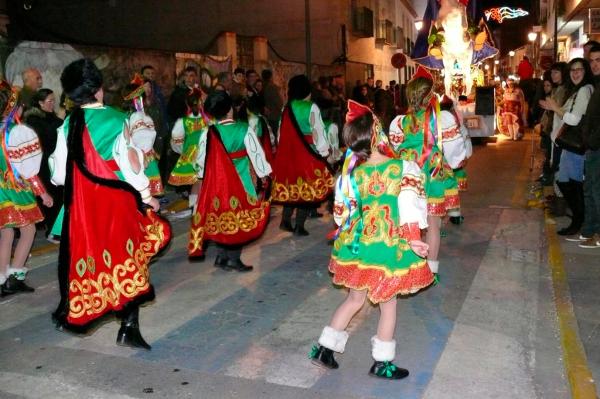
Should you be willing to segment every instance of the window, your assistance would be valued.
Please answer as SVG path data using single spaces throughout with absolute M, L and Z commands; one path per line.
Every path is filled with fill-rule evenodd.
M 366 7 L 357 7 L 353 9 L 353 34 L 360 37 L 373 37 L 373 11 Z

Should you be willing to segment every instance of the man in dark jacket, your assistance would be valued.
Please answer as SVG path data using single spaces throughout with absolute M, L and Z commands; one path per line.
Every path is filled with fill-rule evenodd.
M 584 142 L 587 148 L 584 167 L 585 172 L 584 187 L 584 202 L 585 206 L 584 217 L 584 222 L 579 238 L 580 242 L 579 246 L 583 248 L 600 248 L 600 45 L 595 45 L 590 49 L 589 58 L 590 65 L 595 78 L 595 89 L 590 100 L 585 114 L 583 128 L 582 127 Z

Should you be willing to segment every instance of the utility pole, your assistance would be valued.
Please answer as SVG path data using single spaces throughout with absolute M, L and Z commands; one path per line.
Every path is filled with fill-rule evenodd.
M 554 62 L 558 62 L 558 22 L 559 0 L 554 0 L 554 27 L 553 48 L 553 58 Z
M 312 67 L 311 58 L 311 38 L 310 15 L 310 0 L 305 0 L 305 37 L 306 59 L 306 74 L 309 80 L 311 80 L 311 71 Z

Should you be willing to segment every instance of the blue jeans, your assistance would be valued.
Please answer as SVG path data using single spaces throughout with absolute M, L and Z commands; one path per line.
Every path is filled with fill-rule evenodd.
M 586 237 L 590 237 L 594 234 L 600 234 L 600 150 L 588 150 L 585 155 L 584 202 L 585 209 L 584 214 L 584 222 L 582 227 L 581 234 Z

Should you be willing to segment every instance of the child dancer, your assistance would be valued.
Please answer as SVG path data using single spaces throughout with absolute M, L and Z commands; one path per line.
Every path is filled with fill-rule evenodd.
M 427 264 L 438 280 L 440 237 L 441 223 L 442 219 L 450 210 L 459 208 L 458 184 L 453 174 L 440 149 L 442 140 L 439 119 L 439 104 L 433 89 L 434 80 L 432 75 L 420 66 L 416 73 L 408 83 L 406 88 L 407 100 L 410 108 L 405 115 L 399 115 L 391 122 L 389 132 L 390 139 L 396 148 L 399 158 L 414 161 L 420 166 L 426 175 L 425 188 L 427 198 L 428 224 L 426 241 L 429 246 Z
M 445 158 L 452 169 L 458 184 L 459 191 L 467 191 L 467 176 L 465 168 L 467 160 L 472 154 L 472 148 L 471 141 L 466 128 L 462 123 L 454 107 L 454 101 L 444 94 L 440 103 L 440 120 L 442 135 L 442 150 Z M 458 225 L 462 224 L 464 220 L 460 208 L 455 208 L 448 211 L 449 219 L 451 223 Z
M 425 178 L 416 162 L 394 159 L 388 138 L 369 108 L 350 100 L 343 135 L 344 141 L 349 148 L 341 176 L 337 179 L 334 217 L 340 228 L 339 234 L 335 241 L 329 266 L 335 284 L 350 288 L 347 298 L 336 310 L 328 326 L 324 328 L 318 342 L 310 356 L 315 364 L 334 369 L 339 367 L 332 352 L 343 353 L 349 335 L 345 330 L 353 316 L 361 309 L 366 298 L 379 305 L 381 313 L 376 334 L 371 340 L 374 362 L 369 372 L 372 376 L 387 379 L 399 379 L 408 376 L 408 370 L 397 367 L 392 362 L 395 356 L 396 296 L 414 293 L 432 283 L 433 277 L 425 258 L 429 246 L 420 239 L 421 229 L 427 227 L 426 199 L 423 184 Z
M 0 81 L 0 196 L 0 295 L 4 296 L 20 292 L 31 292 L 35 290 L 24 282 L 27 270 L 24 266 L 29 254 L 36 232 L 35 224 L 44 219 L 35 199 L 35 195 L 40 196 L 45 207 L 53 206 L 53 200 L 47 192 L 38 176 L 42 155 L 40 143 L 36 134 L 30 127 L 17 123 L 23 109 L 17 102 L 17 94 L 7 82 Z M 11 262 L 15 228 L 20 229 L 20 236 Z

